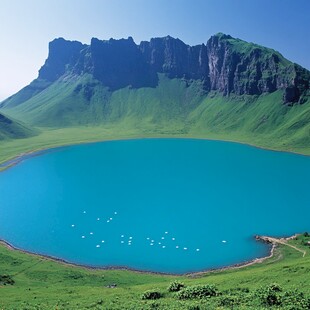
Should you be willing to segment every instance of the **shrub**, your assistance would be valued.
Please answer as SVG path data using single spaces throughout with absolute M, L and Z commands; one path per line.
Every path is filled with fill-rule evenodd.
M 282 304 L 282 297 L 279 293 L 283 290 L 282 289 L 278 284 L 274 283 L 269 285 L 268 286 L 259 288 L 256 292 L 256 295 L 259 299 L 262 304 L 268 306 L 278 306 Z
M 184 283 L 180 282 L 176 280 L 172 282 L 171 282 L 168 288 L 166 289 L 170 292 L 177 292 L 184 288 L 185 287 Z
M 15 282 L 12 278 L 11 276 L 7 275 L 0 275 L 0 285 L 13 285 Z
M 199 298 L 199 299 L 212 297 L 217 295 L 218 291 L 215 285 L 198 285 L 196 286 L 190 286 L 183 289 L 177 293 L 177 298 L 180 299 L 192 299 Z
M 191 304 L 187 306 L 187 310 L 200 310 L 201 309 L 200 305 L 196 304 Z
M 161 295 L 160 291 L 156 290 L 148 290 L 143 293 L 141 298 L 144 300 L 153 300 L 161 298 L 162 294 Z
M 153 301 L 148 305 L 150 310 L 151 308 L 152 310 L 155 309 L 160 309 L 160 303 Z
M 219 306 L 232 308 L 234 306 L 238 304 L 239 304 L 238 299 L 236 296 L 226 295 L 227 296 L 220 297 L 219 302 Z
M 305 309 L 310 309 L 310 299 L 305 296 L 303 292 L 301 292 L 296 289 L 285 292 L 283 295 L 283 305 L 285 305 L 285 308 L 288 309 L 300 310 Z

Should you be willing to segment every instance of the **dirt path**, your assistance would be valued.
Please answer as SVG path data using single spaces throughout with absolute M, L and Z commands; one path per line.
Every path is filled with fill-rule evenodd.
M 281 238 L 281 239 L 265 236 L 260 236 L 256 238 L 270 243 L 276 244 L 277 243 L 288 246 L 296 250 L 297 251 L 301 252 L 303 255 L 304 258 L 307 252 L 298 248 L 297 247 L 287 243 L 287 241 L 293 239 L 294 236 L 289 238 Z

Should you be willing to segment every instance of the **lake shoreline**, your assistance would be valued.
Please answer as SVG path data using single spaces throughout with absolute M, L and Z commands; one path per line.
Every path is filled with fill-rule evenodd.
M 148 139 L 179 139 L 200 140 L 213 141 L 234 143 L 244 145 L 262 150 L 282 153 L 293 154 L 308 157 L 310 157 L 310 155 L 293 151 L 285 150 L 279 150 L 271 148 L 259 146 L 254 144 L 232 140 L 199 137 L 187 136 L 171 136 L 142 136 L 130 137 L 108 138 L 97 140 L 93 140 L 77 142 L 61 144 L 60 145 L 48 146 L 21 153 L 0 163 L 0 173 L 8 169 L 13 167 L 28 158 L 41 155 L 43 153 L 55 149 L 73 146 L 78 145 L 82 145 L 115 141 L 139 140 Z
M 27 250 L 21 249 L 4 240 L 0 239 L 0 245 L 5 246 L 8 250 L 16 251 L 39 258 L 45 260 L 49 260 L 53 262 L 62 264 L 69 267 L 75 267 L 82 268 L 88 270 L 98 270 L 105 271 L 103 270 L 128 271 L 143 274 L 170 276 L 179 277 L 183 276 L 192 277 L 197 277 L 205 275 L 209 273 L 219 272 L 232 270 L 249 267 L 255 264 L 263 263 L 265 261 L 274 257 L 275 253 L 275 249 L 277 248 L 277 243 L 271 242 L 265 240 L 266 236 L 254 236 L 255 240 L 259 242 L 263 242 L 267 245 L 271 245 L 271 246 L 266 256 L 226 266 L 223 267 L 213 268 L 195 272 L 177 273 L 160 272 L 148 270 L 141 270 L 124 266 L 110 266 L 102 267 L 92 266 L 75 263 L 70 262 L 64 259 L 58 258 L 50 255 L 46 255 L 29 251 Z M 295 235 L 288 237 L 280 239 L 290 240 L 295 238 L 299 235 Z
M 112 266 L 100 267 L 75 263 L 60 258 L 29 251 L 20 249 L 10 244 L 5 241 L 3 241 L 7 246 L 13 249 L 21 251 L 30 254 L 52 259 L 53 261 L 57 261 L 69 265 L 83 267 L 87 269 L 114 270 L 128 270 L 137 272 L 141 273 L 145 273 L 167 275 L 190 275 L 188 276 L 203 274 L 214 271 L 219 271 L 238 268 L 245 267 L 257 263 L 259 263 L 269 258 L 273 257 L 274 251 L 277 246 L 273 244 L 267 251 L 266 249 L 267 255 L 261 258 L 257 258 L 226 266 L 222 267 L 211 268 L 195 272 L 178 273 L 160 272 L 130 268 L 126 266 Z M 53 152 L 53 150 L 57 151 L 70 146 L 66 144 L 67 145 L 55 146 L 49 147 L 23 153 L 16 157 L 15 156 L 15 160 L 8 161 L 6 168 L 9 168 L 23 161 L 36 156 L 39 156 L 48 152 Z M 94 141 L 90 141 L 77 143 L 71 145 L 76 145 L 102 143 L 110 141 L 144 140 L 161 139 L 173 139 L 177 140 L 181 139 L 190 140 L 196 140 L 219 141 L 226 142 L 222 140 L 215 140 L 203 138 L 181 137 L 160 137 L 162 138 L 154 137 L 139 137 L 141 138 L 133 137 L 112 138 L 107 140 Z M 242 143 L 234 142 L 228 141 L 231 143 L 244 144 Z

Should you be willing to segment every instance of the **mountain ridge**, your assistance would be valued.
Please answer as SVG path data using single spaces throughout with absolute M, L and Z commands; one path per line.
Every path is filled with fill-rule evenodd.
M 83 44 L 77 41 L 68 41 L 62 38 L 56 39 L 49 43 L 49 54 L 45 64 L 39 69 L 39 77 L 15 95 L 2 102 L 0 107 L 11 107 L 19 104 L 35 95 L 64 75 L 68 74 L 80 76 L 86 73 L 92 74 L 94 78 L 113 91 L 129 86 L 133 88 L 154 87 L 158 85 L 158 73 L 164 73 L 170 78 L 182 78 L 188 81 L 195 80 L 201 80 L 205 91 L 217 90 L 225 96 L 233 93 L 239 95 L 260 95 L 264 93 L 270 93 L 280 89 L 284 90 L 283 99 L 284 104 L 304 103 L 309 95 L 310 72 L 306 69 L 285 59 L 281 54 L 271 49 L 233 38 L 229 35 L 218 33 L 210 38 L 207 43 L 193 46 L 187 45 L 179 39 L 175 39 L 169 36 L 161 38 L 153 38 L 149 41 L 142 41 L 138 46 L 132 38 L 116 40 L 115 39 L 103 40 L 92 38 L 90 45 Z M 21 95 L 21 92 L 30 94 L 30 96 Z M 21 101 L 17 98 L 21 96 Z
M 244 141 L 256 141 L 259 145 L 291 150 L 309 148 L 310 142 L 310 72 L 286 59 L 277 51 L 219 33 L 211 37 L 206 44 L 191 46 L 169 36 L 162 38 L 156 38 L 136 44 L 132 38 L 116 40 L 101 40 L 93 38 L 90 45 L 58 38 L 49 43 L 49 56 L 39 71 L 39 77 L 20 91 L 0 104 L 0 111 L 6 115 L 35 127 L 46 128 L 62 128 L 84 126 L 106 126 L 120 132 L 133 130 L 143 136 L 162 134 L 202 137 L 219 136 L 229 140 Z

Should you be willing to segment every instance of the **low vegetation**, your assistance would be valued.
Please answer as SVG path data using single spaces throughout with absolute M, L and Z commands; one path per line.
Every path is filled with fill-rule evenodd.
M 96 270 L 83 268 L 56 262 L 46 258 L 23 253 L 19 251 L 8 249 L 5 245 L 0 245 L 0 273 L 1 277 L 0 290 L 0 309 L 74 309 L 130 309 L 134 310 L 145 309 L 165 309 L 169 310 L 180 309 L 270 309 L 286 309 L 295 310 L 310 309 L 310 284 L 309 280 L 310 264 L 310 248 L 307 244 L 310 240 L 309 234 L 302 234 L 295 240 L 287 241 L 292 245 L 307 252 L 305 256 L 293 248 L 280 243 L 277 247 L 273 257 L 263 262 L 237 269 L 230 269 L 199 274 L 177 276 L 142 273 L 125 270 Z M 11 282 L 4 285 L 4 280 Z
M 20 139 L 30 137 L 35 135 L 39 133 L 39 131 L 35 129 L 31 129 L 30 126 L 28 126 L 22 123 L 15 120 L 9 118 L 5 116 L 0 113 L 0 142 L 3 140 Z
M 162 297 L 162 293 L 158 290 L 149 290 L 145 291 L 142 295 L 142 299 L 145 300 L 153 300 L 158 299 Z
M 11 276 L 7 275 L 0 275 L 0 285 L 13 285 L 15 282 L 12 278 Z
M 185 287 L 184 283 L 177 280 L 174 281 L 169 284 L 171 285 L 169 285 L 167 290 L 169 291 L 167 292 L 177 292 L 184 288 Z
M 203 285 L 189 286 L 179 291 L 176 295 L 177 298 L 182 300 L 191 299 L 200 299 L 213 297 L 218 295 L 218 290 L 216 286 L 212 284 L 206 284 L 208 285 Z

